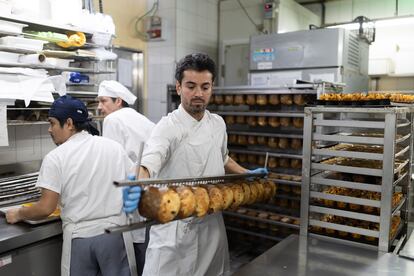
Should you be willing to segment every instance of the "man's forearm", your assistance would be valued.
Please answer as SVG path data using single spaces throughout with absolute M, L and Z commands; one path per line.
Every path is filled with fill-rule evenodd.
M 225 168 L 225 172 L 228 173 L 240 174 L 247 173 L 247 169 L 241 166 L 231 158 L 229 157 L 228 161 L 227 162 L 224 167 Z

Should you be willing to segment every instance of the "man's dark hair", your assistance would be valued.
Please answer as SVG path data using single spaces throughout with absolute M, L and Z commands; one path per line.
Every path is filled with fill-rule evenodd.
M 93 135 L 98 135 L 100 134 L 98 130 L 97 130 L 95 126 L 91 125 L 92 123 L 88 121 L 84 122 L 76 122 L 74 121 L 73 123 L 76 130 L 78 132 L 85 130 L 86 131 Z M 64 125 L 68 118 L 64 119 L 55 118 L 59 121 L 60 128 L 61 127 L 62 129 Z
M 207 54 L 201 53 L 195 53 L 186 56 L 180 60 L 176 66 L 175 77 L 177 81 L 181 84 L 184 75 L 184 71 L 189 70 L 194 70 L 200 72 L 207 70 L 212 74 L 213 83 L 216 77 L 216 72 L 215 63 Z
M 121 102 L 122 107 L 129 107 L 129 104 L 123 100 L 121 98 L 122 102 L 122 104 Z M 112 101 L 115 102 L 117 98 L 113 97 L 111 97 Z

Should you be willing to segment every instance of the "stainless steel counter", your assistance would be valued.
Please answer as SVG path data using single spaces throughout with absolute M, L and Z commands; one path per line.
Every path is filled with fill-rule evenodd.
M 382 275 L 391 276 L 414 275 L 414 261 L 400 257 L 391 253 L 385 253 L 363 248 L 346 245 L 327 240 L 323 240 L 311 237 L 304 237 L 296 235 L 292 235 L 287 238 L 257 258 L 234 273 L 235 276 L 268 275 L 321 276 L 328 275 L 353 276 L 362 275 L 366 276 L 373 275 L 377 276 Z
M 59 235 L 62 233 L 61 221 L 48 223 L 40 225 L 34 226 L 24 223 L 20 223 L 12 225 L 7 223 L 4 216 L 0 216 L 0 254 L 34 243 Z

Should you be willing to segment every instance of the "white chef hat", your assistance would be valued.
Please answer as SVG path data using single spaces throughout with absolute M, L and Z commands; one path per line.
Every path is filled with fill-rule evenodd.
M 113 80 L 105 80 L 100 83 L 98 93 L 98 97 L 101 96 L 106 96 L 110 97 L 115 98 L 119 97 L 130 105 L 134 104 L 135 100 L 136 101 L 137 97 L 130 92 L 125 86 L 118 82 Z

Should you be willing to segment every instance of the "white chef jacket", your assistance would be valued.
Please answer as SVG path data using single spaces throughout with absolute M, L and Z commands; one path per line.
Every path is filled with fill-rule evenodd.
M 64 239 L 62 254 L 62 275 L 68 275 L 70 263 L 70 253 L 71 239 L 79 237 L 93 237 L 104 233 L 104 229 L 108 227 L 125 224 L 126 220 L 122 210 L 122 191 L 114 186 L 112 182 L 126 179 L 128 172 L 134 165 L 121 146 L 117 143 L 106 138 L 91 135 L 84 130 L 73 135 L 65 142 L 47 154 L 42 163 L 36 186 L 54 191 L 60 195 L 59 199 Z
M 111 113 L 105 117 L 103 124 L 103 132 L 102 136 L 116 141 L 122 145 L 127 152 L 132 161 L 135 162 L 139 151 L 140 142 L 146 142 L 150 136 L 155 124 L 132 108 L 125 107 Z
M 132 108 L 125 107 L 111 113 L 105 117 L 103 124 L 103 132 L 102 136 L 116 141 L 122 145 L 127 152 L 132 161 L 136 163 L 139 152 L 140 142 L 146 142 L 150 136 L 155 124 Z M 134 242 L 139 243 L 145 243 L 145 230 L 143 227 L 142 229 L 138 229 L 131 232 Z M 139 221 L 143 219 L 137 215 L 135 220 Z M 134 171 L 129 173 L 135 173 Z
M 161 119 L 154 129 L 144 151 L 143 158 L 141 164 L 149 170 L 151 177 L 166 178 L 193 177 L 224 174 L 224 166 L 228 160 L 226 127 L 223 118 L 206 110 L 203 118 L 199 121 L 195 120 L 180 104 L 179 108 Z M 216 213 L 202 218 L 192 218 L 174 221 L 166 224 L 151 227 L 149 244 L 147 250 L 143 275 L 197 275 L 223 275 L 229 268 L 228 246 L 226 233 L 221 213 Z

